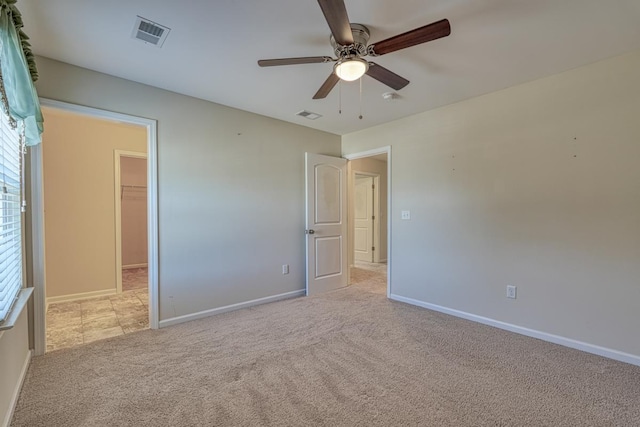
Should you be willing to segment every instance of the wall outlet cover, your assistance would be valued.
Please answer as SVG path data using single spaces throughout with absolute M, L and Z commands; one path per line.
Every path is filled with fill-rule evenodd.
M 507 288 L 507 298 L 516 299 L 517 295 L 517 287 L 512 285 L 508 285 Z

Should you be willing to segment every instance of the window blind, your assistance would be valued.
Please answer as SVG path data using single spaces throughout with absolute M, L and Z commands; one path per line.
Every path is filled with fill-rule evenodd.
M 7 115 L 0 111 L 0 325 L 5 321 L 22 286 L 22 243 L 21 220 L 21 143 L 18 129 L 11 129 Z

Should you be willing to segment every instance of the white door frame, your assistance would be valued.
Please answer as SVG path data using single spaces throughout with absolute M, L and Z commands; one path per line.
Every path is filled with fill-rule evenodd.
M 158 196 L 157 161 L 157 124 L 156 120 L 108 111 L 44 98 L 40 98 L 40 105 L 52 108 L 105 120 L 142 126 L 147 129 L 147 154 L 148 158 L 147 177 L 148 247 L 149 319 L 151 329 L 157 329 L 159 324 L 158 259 Z M 32 224 L 34 308 L 34 353 L 39 356 L 46 352 L 46 288 L 44 242 L 44 200 L 42 150 L 41 146 L 31 147 L 31 180 Z
M 372 209 L 374 218 L 372 226 L 372 245 L 375 247 L 379 247 L 380 237 L 380 201 L 379 203 L 380 196 L 380 174 L 376 173 L 352 170 L 352 177 L 351 182 L 354 189 L 355 189 L 355 185 L 356 175 L 373 178 L 372 179 L 374 187 L 373 198 L 373 205 Z M 380 262 L 380 250 L 378 249 L 373 251 L 373 262 L 378 263 Z M 350 219 L 352 222 L 350 226 L 354 228 L 351 232 L 355 232 L 355 205 Z M 351 248 L 354 253 L 353 258 L 355 263 L 355 248 Z M 354 194 L 351 194 L 351 201 L 354 202 Z
M 116 291 L 118 294 L 122 293 L 122 210 L 122 201 L 121 197 L 122 193 L 121 182 L 121 157 L 138 158 L 147 160 L 148 157 L 146 153 L 121 150 L 116 149 L 114 152 L 114 195 L 115 217 L 115 255 L 116 259 L 115 263 L 116 267 Z
M 391 294 L 392 260 L 392 227 L 391 223 L 392 203 L 392 182 L 391 178 L 392 174 L 391 161 L 391 145 L 365 151 L 347 154 L 342 155 L 348 161 L 363 158 L 370 157 L 381 154 L 387 154 L 387 298 L 389 298 Z M 353 234 L 351 224 L 348 228 L 348 233 Z M 351 241 L 351 237 L 349 237 L 348 241 Z M 348 249 L 352 251 L 353 247 Z

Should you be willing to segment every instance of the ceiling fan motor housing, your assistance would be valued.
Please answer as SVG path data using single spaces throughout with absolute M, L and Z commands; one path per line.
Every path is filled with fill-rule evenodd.
M 370 32 L 368 28 L 361 24 L 351 23 L 350 25 L 354 43 L 351 45 L 341 45 L 337 43 L 332 34 L 330 37 L 330 41 L 336 55 L 340 59 L 358 57 L 367 55 L 367 44 L 370 37 Z

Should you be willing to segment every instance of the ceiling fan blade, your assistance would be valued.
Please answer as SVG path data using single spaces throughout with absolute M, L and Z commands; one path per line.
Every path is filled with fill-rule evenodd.
M 369 67 L 366 74 L 373 78 L 390 87 L 395 90 L 399 90 L 407 86 L 410 82 L 402 77 L 379 65 L 373 62 L 369 62 Z
M 427 42 L 451 35 L 450 22 L 446 19 L 444 19 L 425 26 L 392 37 L 371 45 L 369 48 L 373 50 L 374 55 L 378 56 Z
M 313 97 L 313 99 L 322 99 L 326 97 L 331 91 L 339 81 L 341 79 L 333 72 L 325 81 L 323 84 Z
M 317 56 L 315 57 L 305 57 L 291 58 L 269 59 L 259 60 L 257 64 L 261 67 L 288 65 L 306 64 L 313 63 L 321 63 L 330 62 L 334 60 L 330 57 L 326 56 Z
M 350 45 L 354 43 L 354 41 L 348 16 L 344 0 L 318 0 L 320 7 L 331 30 L 331 32 L 336 42 L 341 45 Z

